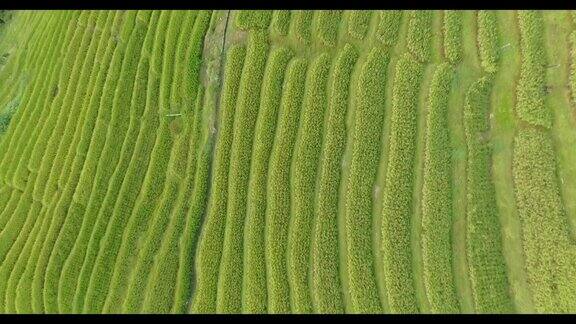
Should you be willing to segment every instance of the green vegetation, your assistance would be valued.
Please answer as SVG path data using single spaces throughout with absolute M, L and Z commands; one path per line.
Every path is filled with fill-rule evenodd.
M 342 17 L 342 11 L 332 10 L 321 10 L 317 15 L 317 20 L 314 33 L 320 39 L 322 43 L 326 46 L 334 47 L 337 42 L 339 25 Z
M 255 125 L 258 114 L 260 99 L 259 95 L 262 84 L 268 50 L 268 46 L 264 33 L 252 32 L 249 37 L 247 51 L 236 101 L 232 147 L 230 155 L 231 163 L 229 172 L 226 225 L 224 235 L 224 243 L 222 251 L 222 258 L 219 273 L 218 287 L 217 312 L 236 313 L 241 311 L 242 303 L 242 285 L 236 284 L 242 281 L 243 259 L 243 233 L 246 214 L 246 205 L 252 149 Z
M 290 219 L 290 186 L 285 184 L 290 184 L 290 162 L 292 158 L 300 117 L 301 106 L 303 99 L 307 65 L 303 59 L 294 59 L 288 64 L 286 79 L 283 86 L 284 92 L 281 102 L 276 134 L 269 164 L 268 187 L 268 193 L 266 209 L 266 224 L 271 224 L 266 226 L 265 233 L 267 277 L 268 294 L 268 313 L 286 313 L 291 311 L 291 306 L 287 262 L 287 249 Z
M 417 312 L 412 273 L 410 242 L 410 233 L 412 206 L 412 197 L 414 157 L 417 127 L 416 122 L 419 85 L 421 81 L 423 72 L 422 67 L 410 55 L 406 54 L 397 62 L 394 73 L 392 98 L 391 127 L 389 138 L 389 159 L 386 175 L 382 214 L 382 240 L 383 260 L 387 291 L 391 312 L 397 313 Z
M 462 34 L 462 13 L 458 11 L 454 10 L 445 10 L 443 18 L 443 25 L 444 55 L 448 60 L 451 64 L 457 64 L 461 60 L 462 52 L 462 44 L 461 40 Z
M 570 64 L 570 83 L 571 97 L 574 104 L 576 104 L 576 31 L 570 34 L 569 42 L 570 44 L 570 59 L 571 57 Z
M 373 250 L 371 238 L 373 190 L 380 153 L 380 140 L 384 115 L 384 92 L 386 81 L 386 72 L 389 61 L 389 54 L 379 48 L 373 47 L 361 68 L 357 83 L 351 86 L 356 88 L 352 103 L 355 110 L 351 154 L 350 169 L 346 183 L 345 209 L 347 254 L 347 274 L 349 282 L 351 309 L 353 313 L 381 312 L 381 304 L 376 286 L 376 280 L 374 270 Z
M 481 10 L 477 12 L 478 35 L 478 39 L 477 39 L 479 55 L 482 68 L 489 73 L 495 73 L 497 69 L 497 66 L 500 54 L 497 25 L 496 14 L 494 11 Z
M 287 256 L 288 256 L 288 272 L 290 281 L 293 309 L 294 313 L 310 313 L 313 309 L 309 284 L 309 263 L 311 244 L 312 230 L 315 219 L 315 195 L 317 179 L 317 166 L 319 161 L 322 144 L 324 117 L 327 100 L 326 85 L 331 62 L 328 54 L 322 54 L 310 64 L 300 119 L 299 134 L 295 145 L 293 163 L 291 167 L 292 176 L 291 197 L 291 222 L 289 228 Z
M 467 223 L 467 241 L 469 269 L 475 309 L 479 312 L 511 312 L 512 306 L 508 290 L 508 283 L 502 251 L 502 240 L 498 220 L 494 187 L 490 177 L 490 164 L 491 148 L 489 144 L 488 96 L 490 92 L 491 80 L 488 76 L 477 80 L 467 91 L 464 109 L 464 128 L 466 136 L 467 154 L 467 179 L 466 183 L 467 201 L 466 209 Z
M 214 158 L 212 178 L 212 194 L 210 198 L 205 222 L 199 242 L 196 267 L 197 282 L 196 291 L 192 305 L 192 311 L 204 313 L 215 312 L 216 308 L 216 292 L 218 277 L 218 268 L 221 256 L 226 215 L 228 178 L 228 173 L 230 162 L 229 154 L 232 144 L 235 109 L 235 99 L 237 95 L 246 51 L 245 47 L 236 46 L 231 48 L 228 53 L 224 72 L 225 81 L 222 87 L 219 116 L 219 134 L 215 149 L 216 154 Z
M 380 17 L 376 32 L 376 36 L 377 40 L 388 46 L 392 46 L 396 44 L 402 21 L 403 13 L 401 10 L 381 10 L 380 13 Z
M 348 30 L 349 34 L 356 39 L 363 40 L 365 36 L 368 31 L 370 21 L 372 13 L 370 10 L 354 10 L 349 14 Z
M 576 309 L 575 296 L 576 286 L 571 276 L 576 268 L 574 246 L 567 232 L 567 225 L 565 211 L 562 204 L 557 177 L 556 164 L 554 150 L 549 136 L 544 132 L 531 128 L 525 128 L 520 130 L 515 138 L 513 170 L 518 209 L 525 231 L 523 237 L 526 256 L 526 265 L 536 307 L 539 312 L 568 312 L 573 313 Z M 546 226 L 541 226 L 542 218 L 546 219 Z
M 328 84 L 328 92 L 327 121 L 320 165 L 317 195 L 316 212 L 316 218 L 312 251 L 312 271 L 313 299 L 319 312 L 324 313 L 342 313 L 344 309 L 344 301 L 341 295 L 342 285 L 339 275 L 339 269 L 338 260 L 340 256 L 338 242 L 338 222 L 339 212 L 338 208 L 339 196 L 339 189 L 343 181 L 340 171 L 340 162 L 345 152 L 346 138 L 346 116 L 350 94 L 350 80 L 358 55 L 352 46 L 346 45 L 335 60 L 332 77 Z
M 522 61 L 520 77 L 518 81 L 518 86 L 517 93 L 518 97 L 517 112 L 519 118 L 531 124 L 548 128 L 552 127 L 552 117 L 549 111 L 545 105 L 545 97 L 547 89 L 545 81 L 546 73 L 546 69 L 545 54 L 543 44 L 543 23 L 541 15 L 537 12 L 533 11 L 523 11 L 518 13 L 518 17 L 520 32 L 520 41 Z
M 277 123 L 285 71 L 292 54 L 290 50 L 281 47 L 271 52 L 262 83 L 261 99 L 254 140 L 254 145 L 250 175 L 250 182 L 248 186 L 248 197 L 244 239 L 246 252 L 243 283 L 246 296 L 243 300 L 243 310 L 250 313 L 258 313 L 265 312 L 267 305 L 266 282 L 266 268 L 262 261 L 265 257 L 265 227 L 268 167 L 272 150 Z
M 0 10 L 0 313 L 576 313 L 576 223 L 574 150 L 576 123 L 576 11 L 421 10 L 62 10 L 58 11 Z
M 414 10 L 409 13 L 406 45 L 409 51 L 418 62 L 427 62 L 430 58 L 432 34 L 432 12 L 427 10 L 420 11 Z
M 426 123 L 422 199 L 422 247 L 424 274 L 424 280 L 427 296 L 433 313 L 452 313 L 460 311 L 455 289 L 452 268 L 451 229 L 452 219 L 452 169 L 447 109 L 450 89 L 454 74 L 453 69 L 445 63 L 436 68 L 430 87 L 428 99 L 428 113 Z
M 290 31 L 289 32 L 296 41 L 304 44 L 308 44 L 311 41 L 312 23 L 314 12 L 310 10 L 297 10 L 291 14 Z
M 269 26 L 272 16 L 272 11 L 268 10 L 261 10 L 257 11 L 249 10 L 241 10 L 236 16 L 236 25 L 239 29 L 243 30 L 256 29 L 265 29 Z
M 271 27 L 271 33 L 283 36 L 287 35 L 289 31 L 291 12 L 287 10 L 275 10 L 272 15 L 272 19 L 270 29 Z

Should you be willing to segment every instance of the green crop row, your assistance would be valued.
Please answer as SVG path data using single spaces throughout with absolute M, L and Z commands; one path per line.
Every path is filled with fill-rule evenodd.
M 375 36 L 377 40 L 386 45 L 391 47 L 395 45 L 397 41 L 402 22 L 403 11 L 399 10 L 381 10 L 379 13 L 380 17 Z
M 24 46 L 27 46 L 31 51 L 16 56 L 24 58 L 24 60 L 19 62 L 21 63 L 20 68 L 33 70 L 37 70 L 40 66 L 41 51 L 37 50 L 40 48 L 35 42 L 41 41 L 46 35 L 46 28 L 37 28 L 40 26 L 48 26 L 47 24 L 54 21 L 54 17 L 58 15 L 49 14 L 43 15 L 34 15 L 33 11 L 21 12 L 17 15 L 18 17 L 11 26 L 13 29 L 10 35 L 5 35 L 2 39 L 3 49 L 6 49 L 10 42 L 18 43 Z M 68 21 L 73 16 L 78 16 L 69 11 L 64 11 L 59 13 L 60 15 L 67 16 Z M 22 36 L 25 38 L 21 41 L 16 40 L 16 38 Z M 5 58 L 9 62 L 9 56 Z
M 422 62 L 430 61 L 432 41 L 432 26 L 433 12 L 430 10 L 425 10 L 419 11 L 413 10 L 408 13 L 409 15 L 408 28 L 406 38 L 407 41 L 406 46 L 409 51 L 417 61 Z
M 217 312 L 230 313 L 237 313 L 241 311 L 242 303 L 243 251 L 244 225 L 246 213 L 247 194 L 255 124 L 259 113 L 260 92 L 269 48 L 265 32 L 255 31 L 249 35 L 246 58 L 242 73 L 239 92 L 236 101 L 236 111 L 232 146 L 230 158 L 233 162 L 230 166 L 229 175 L 226 225 L 224 235 L 224 241 L 218 286 Z
M 16 102 L 21 100 L 25 102 L 23 107 L 21 108 L 27 108 L 26 101 L 28 101 L 24 98 L 22 98 L 22 94 L 21 94 L 17 96 L 21 98 L 14 99 L 11 103 L 8 103 L 9 106 L 13 106 L 8 108 L 8 109 L 17 108 L 19 103 L 20 102 Z M 6 111 L 3 116 L 2 118 L 7 118 L 6 122 L 10 122 L 11 119 L 13 119 L 12 116 L 13 112 L 7 111 Z M 5 189 L 12 188 L 10 189 L 15 189 L 15 187 L 8 182 L 10 181 L 6 181 L 2 180 L 0 182 L 2 182 L 2 186 L 5 186 Z M 7 152 L 4 152 L 0 154 L 0 156 L 4 156 L 4 162 L 7 162 L 8 156 L 12 153 L 8 149 Z M 9 140 L 10 135 L 12 135 L 17 130 L 11 130 L 5 138 L 5 142 L 3 143 L 7 143 Z M 0 228 L 3 226 L 10 216 L 8 214 L 6 219 L 0 219 Z M 8 193 L 7 196 L 2 197 L 7 200 L 10 195 Z M 44 52 L 46 49 L 50 48 L 50 46 L 45 46 Z M 6 172 L 7 167 L 2 171 Z M 7 174 L 6 179 L 10 178 Z M 21 114 L 16 114 L 16 116 L 20 115 Z M 27 117 L 31 117 L 29 116 L 24 116 Z M 21 126 L 24 127 L 24 125 Z M 22 189 L 19 190 L 22 191 Z M 26 95 L 25 93 L 24 96 Z M 22 139 L 25 140 L 27 139 Z
M 357 83 L 353 85 L 355 92 L 352 102 L 354 109 L 354 123 L 352 137 L 351 159 L 348 178 L 346 182 L 346 199 L 345 204 L 346 244 L 347 252 L 346 259 L 351 309 L 352 313 L 373 313 L 382 311 L 374 270 L 373 231 L 372 227 L 373 193 L 380 157 L 381 145 L 380 141 L 384 122 L 384 111 L 386 76 L 389 60 L 389 53 L 379 47 L 373 47 L 370 52 L 359 72 Z
M 382 225 L 382 246 L 384 271 L 389 305 L 391 313 L 411 313 L 419 311 L 416 299 L 412 265 L 412 257 L 410 240 L 413 208 L 412 194 L 414 181 L 413 177 L 415 161 L 417 130 L 418 100 L 420 85 L 424 71 L 423 66 L 409 55 L 405 53 L 396 64 L 392 94 L 391 125 L 389 139 L 388 161 L 383 194 Z
M 347 137 L 346 128 L 346 118 L 348 107 L 351 76 L 358 57 L 357 53 L 351 45 L 346 44 L 336 58 L 331 78 L 328 87 L 328 99 L 325 143 L 322 149 L 317 196 L 316 219 L 312 244 L 312 292 L 316 310 L 321 313 L 344 313 L 344 304 L 340 279 L 339 258 L 341 257 L 339 252 L 338 219 L 340 211 L 338 207 L 339 197 L 339 190 L 342 182 L 341 177 L 341 162 L 344 155 Z
M 7 225 L 14 210 L 17 206 L 22 194 L 23 193 L 17 190 L 13 190 L 10 195 L 10 197 L 7 202 L 4 208 L 0 214 L 0 220 L 3 220 L 2 229 L 6 228 Z M 6 235 L 8 235 L 13 234 L 8 231 L 7 230 Z M 2 234 L 3 230 L 0 230 L 0 235 Z
M 288 272 L 291 287 L 292 309 L 293 313 L 311 313 L 313 309 L 312 298 L 310 292 L 309 280 L 310 268 L 310 255 L 313 225 L 315 220 L 315 211 L 314 204 L 319 161 L 322 143 L 326 105 L 327 99 L 326 86 L 330 69 L 331 60 L 329 54 L 323 53 L 313 60 L 310 65 L 305 90 L 300 122 L 299 131 L 294 150 L 294 155 L 291 173 L 292 177 L 291 196 L 291 217 L 287 244 L 288 248 L 287 252 Z
M 53 245 L 49 240 L 52 238 L 48 236 L 51 234 L 50 230 L 53 229 L 52 223 L 53 223 L 51 218 L 46 230 L 46 234 L 40 238 L 38 249 L 39 250 L 38 257 L 33 260 L 30 264 L 32 268 L 33 278 L 31 282 L 31 296 L 30 301 L 32 305 L 32 309 L 34 313 L 44 313 L 43 290 L 44 278 L 43 271 L 46 267 L 48 260 L 47 254 L 51 253 Z M 56 203 L 56 199 L 53 199 L 51 207 L 46 207 L 46 215 L 49 215 L 53 213 L 53 207 Z
M 491 179 L 491 150 L 489 134 L 490 126 L 488 116 L 490 109 L 489 97 L 491 88 L 491 81 L 488 76 L 480 79 L 471 85 L 466 95 L 464 109 L 464 126 L 467 149 L 466 188 L 466 208 L 467 226 L 466 230 L 467 258 L 475 311 L 482 313 L 499 313 L 512 311 L 512 302 L 508 290 L 509 286 L 502 248 L 502 240 L 494 185 Z
M 574 31 L 569 35 L 570 53 L 570 70 L 569 83 L 571 94 L 572 103 L 576 105 L 576 31 Z
M 0 260 L 5 262 L 13 244 L 18 240 L 19 233 L 26 221 L 26 215 L 21 215 L 21 209 L 32 202 L 28 190 L 23 191 L 25 192 L 18 192 L 18 194 L 12 194 L 6 207 L 2 212 L 0 216 L 5 217 L 9 215 L 10 217 L 4 226 L 0 230 Z M 0 285 L 0 296 L 4 293 L 5 288 Z M 0 302 L 0 310 L 4 308 L 4 305 Z M 4 267 L 0 264 L 0 269 Z M 28 185 L 26 189 L 29 189 Z
M 161 248 L 167 243 L 167 239 L 173 235 L 178 235 L 174 231 L 174 222 L 178 221 L 174 216 L 176 206 L 180 205 L 180 195 L 183 191 L 182 176 L 176 172 L 178 167 L 187 169 L 188 153 L 197 154 L 193 149 L 190 153 L 188 148 L 193 127 L 187 123 L 181 133 L 173 134 L 170 124 L 179 120 L 163 121 L 167 136 L 175 138 L 168 152 L 154 151 L 152 159 L 152 166 L 149 182 L 154 183 L 156 178 L 165 176 L 164 187 L 155 207 L 153 214 L 147 218 L 150 229 L 143 232 L 139 238 L 137 234 L 128 240 L 145 240 L 136 258 L 137 262 L 129 277 L 131 278 L 126 300 L 130 301 L 123 311 L 132 313 L 143 312 L 148 313 L 152 312 L 169 311 L 171 306 L 169 297 L 156 302 L 155 297 L 163 293 L 166 289 L 159 288 L 157 280 L 164 281 L 157 277 L 161 274 L 167 259 L 178 260 L 178 251 L 171 252 Z M 189 38 L 192 24 L 187 24 L 179 36 L 180 40 Z M 170 88 L 171 98 L 179 90 L 179 86 L 175 86 L 176 78 Z M 181 61 L 176 59 L 174 70 L 181 69 Z M 163 175 L 160 168 L 156 169 L 155 165 L 162 166 L 168 166 Z M 164 155 L 170 156 L 168 161 L 156 158 Z M 186 48 L 178 47 L 181 52 L 185 52 Z M 182 57 L 181 53 L 175 52 L 176 57 Z M 160 285 L 166 288 L 173 287 L 172 285 Z M 171 269 L 173 277 L 176 269 Z M 184 17 L 184 21 L 188 21 L 189 17 Z M 200 139 L 194 138 L 193 143 Z
M 35 273 L 41 272 L 43 277 L 43 283 L 40 283 L 42 291 L 42 298 L 43 312 L 48 313 L 58 313 L 57 297 L 60 272 L 55 272 L 55 269 L 61 269 L 71 245 L 74 243 L 75 236 L 67 236 L 70 227 L 78 222 L 70 222 L 70 219 L 74 220 L 78 219 L 80 214 L 84 211 L 84 207 L 75 203 L 70 204 L 62 207 L 65 203 L 70 203 L 65 198 L 58 201 L 54 198 L 53 204 L 57 206 L 48 209 L 45 217 L 51 218 L 51 223 L 45 238 L 44 245 L 51 246 L 49 250 L 43 249 L 38 261 L 41 266 L 36 268 Z M 62 250 L 57 249 L 64 246 Z M 66 222 L 66 226 L 62 225 Z
M 443 26 L 444 54 L 448 61 L 453 64 L 457 64 L 461 60 L 462 54 L 462 12 L 455 10 L 445 10 L 443 17 Z
M 22 100 L 22 94 L 27 84 L 27 80 L 20 75 L 16 76 L 21 68 L 18 63 L 18 62 L 22 60 L 22 55 L 20 55 L 15 58 L 15 62 L 7 68 L 0 70 L 0 79 L 2 82 L 7 84 L 3 89 L 0 95 L 0 117 L 4 123 L 8 119 L 6 124 L 0 124 L 0 132 L 4 133 L 8 128 L 10 119 L 12 116 L 18 109 Z
M 550 128 L 552 125 L 552 115 L 545 103 L 545 97 L 547 92 L 546 81 L 546 60 L 543 34 L 544 32 L 544 26 L 542 17 L 540 12 L 534 11 L 528 11 L 522 10 L 518 12 L 518 20 L 520 32 L 520 44 L 522 61 L 520 75 L 517 87 L 517 101 L 516 112 L 518 117 L 524 121 L 534 125 Z
M 349 15 L 349 18 L 347 26 L 348 28 L 348 33 L 353 37 L 362 41 L 366 35 L 368 31 L 372 14 L 371 10 L 352 10 Z
M 79 60 L 75 63 L 81 66 L 79 78 L 73 82 L 78 84 L 77 92 L 73 97 L 64 102 L 75 110 L 78 107 L 84 107 L 76 99 L 86 97 L 93 84 L 93 81 L 88 81 L 91 73 L 96 73 L 100 67 L 97 56 L 102 54 L 102 43 L 105 43 L 107 36 L 100 33 L 104 26 L 110 27 L 113 15 L 108 16 L 107 12 L 104 11 L 99 14 L 95 25 L 90 24 L 84 34 L 82 43 L 85 43 L 92 38 L 88 52 L 82 54 L 87 55 L 81 65 Z M 77 134 L 79 130 L 77 126 L 82 124 L 86 116 L 86 110 L 82 109 L 78 112 L 72 109 L 69 113 L 74 117 L 68 119 L 62 133 L 56 135 L 57 141 L 60 137 L 60 144 L 54 143 L 57 147 L 56 154 L 52 167 L 49 171 L 49 175 L 46 179 L 46 183 L 43 189 L 46 192 L 55 193 L 56 190 L 61 191 L 67 179 L 59 179 L 59 170 L 62 166 L 62 160 L 65 155 L 74 155 L 75 151 L 75 145 L 71 144 L 71 140 L 76 140 Z M 27 172 L 25 165 L 20 165 L 16 172 Z M 56 182 L 60 182 L 63 184 L 58 188 L 54 188 Z M 44 168 L 48 169 L 49 165 Z
M 180 238 L 180 242 L 178 246 L 180 247 L 180 263 L 177 278 L 178 286 L 176 287 L 172 312 L 178 313 L 185 312 L 192 294 L 192 286 L 189 274 L 194 266 L 193 261 L 194 248 L 197 246 L 198 236 L 201 226 L 202 215 L 206 212 L 209 190 L 209 169 L 212 156 L 211 151 L 205 145 L 198 157 L 198 161 L 196 169 L 195 184 L 189 213 L 183 234 Z M 162 285 L 164 281 L 157 279 L 157 284 Z M 169 264 L 164 267 L 169 270 Z
M 0 190 L 0 215 L 5 215 L 4 212 L 5 208 L 6 208 L 9 201 L 15 190 L 12 187 L 8 186 L 3 186 Z M 5 222 L 6 222 L 10 219 L 7 217 L 0 216 L 0 228 L 2 228 L 5 226 Z
M 272 19 L 270 25 L 271 32 L 282 36 L 286 36 L 289 32 L 291 13 L 289 10 L 274 10 L 272 14 Z
M 497 19 L 495 11 L 485 10 L 479 10 L 477 14 L 477 39 L 478 49 L 481 65 L 484 70 L 489 73 L 495 73 L 497 70 L 497 66 L 500 55 L 499 43 L 497 25 Z
M 70 186 L 76 187 L 78 180 L 76 174 L 72 177 L 71 170 L 73 162 L 77 163 L 76 158 L 81 159 L 85 156 L 78 156 L 80 143 L 84 149 L 87 146 L 81 141 L 85 142 L 91 138 L 92 131 L 97 115 L 97 105 L 91 105 L 91 101 L 94 94 L 95 89 L 98 89 L 96 81 L 98 81 L 97 77 L 101 70 L 107 66 L 110 56 L 105 56 L 105 52 L 110 35 L 112 22 L 114 18 L 115 14 L 111 12 L 108 17 L 109 22 L 106 23 L 108 27 L 103 29 L 95 28 L 95 32 L 102 32 L 103 34 L 99 44 L 94 64 L 100 67 L 94 70 L 88 77 L 89 83 L 84 94 L 74 97 L 82 101 L 74 101 L 73 105 L 80 105 L 83 107 L 81 116 L 82 123 L 76 126 L 70 147 L 75 148 L 68 151 L 63 163 L 58 163 L 58 167 L 54 166 L 49 179 L 51 183 L 47 185 L 52 188 L 57 185 L 60 188 L 66 188 Z M 76 164 L 76 172 L 80 172 L 81 165 Z M 86 77 L 81 74 L 81 78 Z
M 118 193 L 118 199 L 105 199 L 105 204 L 108 209 L 104 214 L 112 213 L 112 218 L 108 221 L 113 227 L 103 233 L 104 259 L 101 251 L 98 256 L 94 267 L 105 262 L 110 262 L 109 267 L 115 270 L 103 278 L 110 281 L 109 285 L 114 288 L 104 301 L 99 301 L 105 312 L 119 311 L 132 312 L 139 307 L 144 292 L 142 288 L 136 289 L 132 285 L 142 284 L 147 278 L 143 267 L 147 264 L 145 255 L 149 253 L 150 247 L 147 238 L 154 242 L 153 233 L 163 229 L 163 224 L 156 223 L 159 217 L 167 218 L 166 209 L 173 204 L 176 197 L 173 181 L 166 179 L 166 165 L 168 165 L 172 142 L 169 132 L 169 127 L 164 123 L 158 124 L 158 134 L 149 141 L 142 139 L 147 132 L 154 132 L 151 123 L 143 123 L 138 136 L 134 156 L 130 162 L 131 168 L 127 171 L 126 176 L 119 189 L 115 189 Z M 120 243 L 110 242 L 110 231 L 117 231 L 114 236 L 123 238 Z M 126 223 L 124 233 L 120 232 L 119 224 Z M 107 259 L 109 254 L 116 255 L 115 261 Z M 145 173 L 141 171 L 132 171 L 133 167 L 138 170 L 147 169 Z M 135 284 L 133 278 L 138 275 L 138 280 Z M 144 161 L 140 157 L 149 156 Z M 129 217 L 123 220 L 119 217 Z
M 181 305 L 182 292 L 178 291 L 184 286 L 189 286 L 191 277 L 185 282 L 175 280 L 179 275 L 181 262 L 191 264 L 192 254 L 183 257 L 181 244 L 187 245 L 196 240 L 200 219 L 199 214 L 205 205 L 205 191 L 208 179 L 203 171 L 210 165 L 204 166 L 205 156 L 210 149 L 209 125 L 202 126 L 204 113 L 203 86 L 197 89 L 196 102 L 182 120 L 185 124 L 183 132 L 177 136 L 168 163 L 169 169 L 166 176 L 166 185 L 156 208 L 155 216 L 151 225 L 154 229 L 146 235 L 146 241 L 162 241 L 157 247 L 147 243 L 144 244 L 145 252 L 137 257 L 139 261 L 131 275 L 130 288 L 133 292 L 129 309 L 124 307 L 123 312 L 168 312 L 174 307 L 185 311 L 185 305 Z M 195 27 L 208 28 L 210 15 L 204 12 L 196 19 Z M 114 300 L 110 298 L 107 302 L 109 311 L 114 312 Z M 175 285 L 159 284 L 167 279 Z M 154 297 L 161 298 L 161 302 L 151 302 Z M 188 50 L 194 48 L 196 44 L 190 44 Z M 179 88 L 172 86 L 172 94 Z M 206 97 L 211 96 L 209 87 Z M 122 300 L 122 295 L 117 295 L 118 300 Z M 179 305 L 173 305 L 177 298 Z M 184 227 L 187 222 L 190 228 Z M 117 278 L 122 282 L 121 275 Z M 188 236 L 183 237 L 185 231 Z M 198 195 L 192 196 L 195 191 Z M 167 264 L 172 264 L 168 269 Z M 190 61 L 186 59 L 182 63 Z M 139 283 L 135 287 L 134 282 Z M 196 178 L 200 174 L 201 178 Z
M 39 54 L 37 40 L 42 39 L 42 35 L 45 35 L 46 31 L 44 28 L 38 28 L 38 26 L 48 23 L 54 16 L 50 14 L 44 15 L 34 15 L 32 10 L 25 12 L 15 12 L 14 19 L 8 26 L 6 33 L 0 39 L 0 47 L 2 51 L 6 51 L 2 56 L 4 62 L 0 64 L 9 66 L 13 63 L 12 59 L 17 59 L 17 69 L 26 68 L 32 68 L 34 71 L 38 64 Z M 8 47 L 15 42 L 26 46 L 31 45 L 31 52 L 19 53 L 12 56 Z M 16 58 L 19 57 L 26 58 L 26 63 Z M 0 74 L 4 73 L 6 66 L 4 66 Z
M 422 236 L 421 240 L 424 275 L 425 292 L 433 313 L 454 313 L 459 311 L 459 304 L 455 289 L 452 262 L 452 188 L 452 181 L 451 144 L 448 123 L 448 101 L 451 85 L 454 75 L 454 70 L 448 63 L 444 63 L 437 67 L 431 82 L 428 99 L 428 111 L 426 123 L 423 176 L 422 199 Z
M 225 224 L 228 190 L 228 174 L 230 163 L 230 153 L 232 145 L 235 114 L 235 105 L 242 73 L 242 68 L 246 51 L 245 47 L 234 45 L 228 51 L 225 64 L 223 85 L 220 105 L 218 135 L 215 147 L 211 185 L 211 191 L 206 218 L 203 225 L 201 236 L 197 249 L 196 266 L 196 286 L 191 310 L 195 313 L 214 313 L 216 309 L 216 299 L 218 276 Z
M 302 59 L 295 59 L 290 62 L 287 71 L 286 80 L 284 84 L 277 129 L 270 161 L 267 187 L 268 191 L 266 210 L 266 225 L 265 236 L 268 296 L 268 313 L 287 313 L 291 311 L 290 292 L 286 256 L 288 237 L 288 229 L 290 221 L 290 191 L 291 165 L 298 127 L 303 96 L 307 65 L 306 61 Z
M 8 185 L 2 189 L 2 207 L 0 213 L 0 244 L 2 252 L 2 261 L 0 265 L 0 275 L 2 279 L 0 286 L 0 303 L 2 312 L 14 312 L 13 296 L 9 293 L 14 291 L 12 288 L 18 279 L 13 279 L 12 274 L 27 257 L 26 249 L 34 236 L 34 230 L 32 226 L 36 229 L 38 203 L 31 204 L 31 182 L 25 188 L 23 194 Z M 55 61 L 50 61 L 50 55 L 57 55 L 59 47 L 65 44 L 61 41 L 56 41 L 56 35 L 64 30 L 68 23 L 70 15 L 57 13 L 48 15 L 42 19 L 44 23 L 48 23 L 48 28 L 43 28 L 29 41 L 34 41 L 30 46 L 30 56 L 26 63 L 34 57 L 32 71 L 44 69 L 43 73 L 36 73 L 37 77 L 29 81 L 35 86 L 27 86 L 33 95 L 36 90 L 48 87 L 45 82 L 48 78 L 45 71 L 49 66 L 52 73 Z M 30 92 L 27 91 L 24 100 L 20 109 L 21 113 L 16 115 L 12 130 L 3 143 L 3 148 L 7 148 L 10 138 L 13 145 L 22 145 L 15 142 L 13 133 L 21 128 L 29 119 L 34 118 L 37 109 L 30 114 L 30 110 L 34 110 L 29 98 Z M 10 80 L 2 87 L 7 90 L 4 94 L 11 96 L 17 94 L 14 90 L 21 89 L 21 83 L 14 80 L 13 87 L 10 87 Z M 13 60 L 21 62 L 24 55 L 19 55 L 11 60 L 11 66 L 15 68 L 14 72 L 26 73 L 26 67 L 15 63 Z M 5 113 L 10 116 L 18 106 L 3 108 Z M 11 154 L 3 151 L 0 155 L 7 157 Z M 22 134 L 26 136 L 23 140 L 29 139 L 30 134 Z M 16 106 L 21 98 L 21 94 L 16 101 Z M 15 121 L 21 122 L 19 126 Z M 6 68 L 1 72 L 7 72 Z
M 537 312 L 554 313 L 573 313 L 576 309 L 576 285 L 573 274 L 576 270 L 576 252 L 568 230 L 567 215 L 563 206 L 558 178 L 557 165 L 552 139 L 546 132 L 531 128 L 520 128 L 515 138 L 512 167 L 518 212 L 522 224 L 525 259 L 525 265 Z
M 12 117 L 19 104 L 18 99 L 15 100 L 10 102 L 7 106 L 6 110 L 2 112 L 0 112 L 0 135 L 4 134 L 8 128 Z
M 312 22 L 314 14 L 313 10 L 297 10 L 292 12 L 291 17 L 290 30 L 289 32 L 292 36 L 296 40 L 303 45 L 310 43 L 311 39 L 312 26 Z
M 338 39 L 338 35 L 339 27 L 342 16 L 342 10 L 323 10 L 318 13 L 314 32 L 313 34 L 319 38 L 323 45 L 333 47 L 337 45 Z
M 261 29 L 266 30 L 270 23 L 272 16 L 272 10 L 241 10 L 237 12 L 235 21 L 236 27 L 242 30 Z
M 5 206 L 5 205 L 9 198 L 9 197 L 14 190 L 14 188 L 8 185 L 6 185 L 3 183 L 1 184 L 0 185 L 0 214 Z
M 266 264 L 261 260 L 265 260 L 265 244 L 266 208 L 268 168 L 271 153 L 274 142 L 274 138 L 283 88 L 284 75 L 289 61 L 293 55 L 291 51 L 283 47 L 279 47 L 271 52 L 262 83 L 262 92 L 254 140 L 254 145 L 248 190 L 248 199 L 244 238 L 245 246 L 245 254 L 243 288 L 244 295 L 242 308 L 243 312 L 254 313 L 262 313 L 267 311 Z

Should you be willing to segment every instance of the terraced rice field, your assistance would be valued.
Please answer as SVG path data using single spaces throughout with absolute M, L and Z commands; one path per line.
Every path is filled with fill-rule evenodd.
M 18 11 L 0 29 L 0 313 L 576 313 L 576 13 L 567 11 L 305 11 Z

